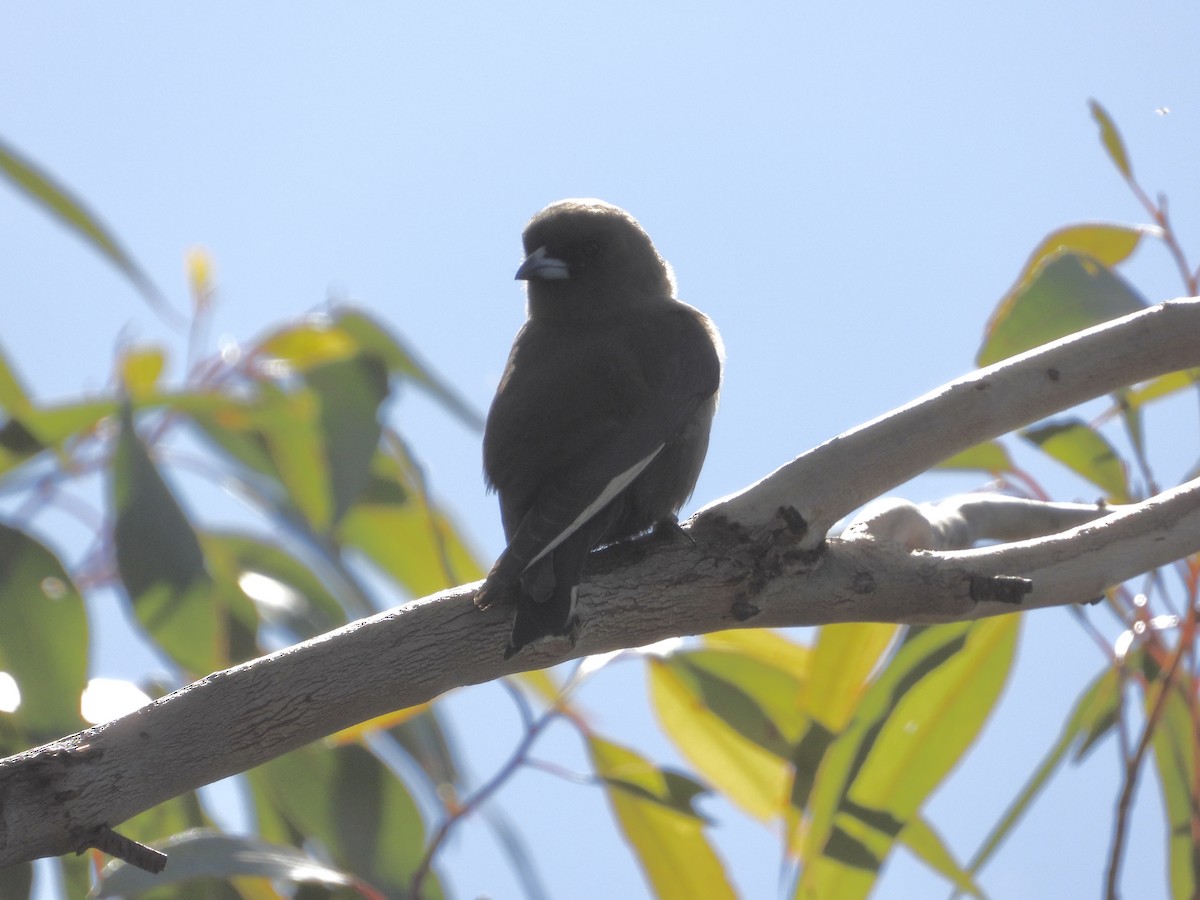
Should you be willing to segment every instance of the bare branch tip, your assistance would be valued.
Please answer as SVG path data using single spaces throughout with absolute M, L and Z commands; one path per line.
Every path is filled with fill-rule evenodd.
M 154 874 L 162 873 L 167 863 L 167 854 L 122 835 L 106 825 L 101 825 L 89 835 L 86 844 L 77 851 L 77 855 L 93 848 L 135 867 Z

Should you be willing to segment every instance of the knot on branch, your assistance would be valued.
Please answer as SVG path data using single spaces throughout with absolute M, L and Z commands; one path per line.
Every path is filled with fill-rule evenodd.
M 969 596 L 975 602 L 991 601 L 1018 606 L 1033 589 L 1032 579 L 1016 576 L 993 575 L 995 576 L 974 576 L 970 577 Z

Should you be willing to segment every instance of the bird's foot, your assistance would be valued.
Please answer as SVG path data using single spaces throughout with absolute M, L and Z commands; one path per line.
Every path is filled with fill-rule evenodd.
M 689 532 L 679 522 L 675 515 L 657 522 L 653 527 L 652 534 L 656 537 L 672 539 L 681 537 L 687 540 L 694 546 L 696 542 Z

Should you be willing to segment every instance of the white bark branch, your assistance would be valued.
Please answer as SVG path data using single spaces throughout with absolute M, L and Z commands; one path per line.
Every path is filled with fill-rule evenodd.
M 805 454 L 745 491 L 704 508 L 689 524 L 690 540 L 674 535 L 649 537 L 598 552 L 580 594 L 581 633 L 574 649 L 564 641 L 527 649 L 507 663 L 502 657 L 509 627 L 507 610 L 476 611 L 471 599 L 477 585 L 464 585 L 355 623 L 302 644 L 207 677 L 127 716 L 0 762 L 0 866 L 73 851 L 94 843 L 101 830 L 192 788 L 241 772 L 351 724 L 435 697 L 448 690 L 580 656 L 732 627 L 789 626 L 854 621 L 939 622 L 1091 600 L 1112 585 L 1200 550 L 1200 480 L 1056 535 L 976 550 L 909 552 L 891 542 L 863 539 L 819 541 L 832 523 L 849 511 L 961 449 L 1110 390 L 1168 372 L 1200 365 L 1200 300 L 1166 303 L 973 374 Z
M 743 491 L 718 501 L 728 519 L 753 530 L 771 526 L 782 506 L 808 525 L 804 546 L 815 547 L 835 522 L 864 504 L 948 458 L 979 443 L 1082 402 L 1165 373 L 1196 367 L 1200 362 L 1200 349 L 1194 344 L 1200 331 L 1200 300 L 1191 298 L 1167 302 L 1031 350 L 953 381 L 900 408 L 841 435 L 800 456 Z

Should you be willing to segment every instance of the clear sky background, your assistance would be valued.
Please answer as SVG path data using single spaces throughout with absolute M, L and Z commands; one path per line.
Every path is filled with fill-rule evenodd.
M 486 409 L 523 311 L 522 285 L 514 281 L 524 221 L 547 202 L 566 196 L 601 196 L 637 215 L 676 270 L 682 295 L 720 325 L 728 354 L 723 400 L 692 508 L 745 485 L 802 451 L 970 370 L 988 316 L 1039 239 L 1056 226 L 1085 219 L 1145 221 L 1099 145 L 1086 100 L 1100 99 L 1120 126 L 1143 185 L 1168 192 L 1179 233 L 1200 256 L 1200 62 L 1200 7 L 1194 2 L 1130 2 L 646 4 L 619 0 L 603 4 L 9 3 L 0 6 L 0 134 L 84 196 L 176 305 L 185 306 L 184 253 L 200 244 L 214 255 L 219 303 L 210 337 L 243 340 L 336 298 L 352 298 L 385 319 L 479 410 Z M 173 350 L 172 378 L 182 375 L 182 345 L 112 268 L 9 188 L 0 185 L 0 341 L 38 397 L 58 399 L 105 386 L 121 341 L 163 341 Z M 966 859 L 1048 747 L 1079 688 L 1105 660 L 1064 609 L 1029 616 L 1004 705 L 965 764 L 931 803 L 928 816 Z M 1095 896 L 1100 890 L 1119 782 L 1113 741 L 1056 780 L 981 881 L 995 897 Z M 522 829 L 552 897 L 639 897 L 647 891 L 598 790 L 529 771 L 498 798 Z M 424 463 L 435 491 L 488 562 L 503 548 L 498 513 L 480 478 L 479 438 L 423 398 L 407 392 L 389 410 Z M 600 728 L 663 762 L 678 761 L 647 710 L 640 666 L 627 662 L 604 673 L 581 696 Z M 449 702 L 471 776 L 486 779 L 517 740 L 519 719 L 496 685 L 461 691 Z M 713 838 L 746 898 L 775 896 L 779 840 L 712 799 Z M 485 828 L 471 824 L 446 848 L 443 870 L 457 896 L 514 897 L 517 888 Z M 1156 781 L 1142 780 L 1123 882 L 1130 897 L 1165 894 L 1164 834 Z M 161 663 L 128 643 L 115 596 L 97 606 L 106 621 L 94 640 L 94 674 L 135 679 Z M 1148 244 L 1124 271 L 1152 302 L 1182 292 L 1164 249 Z M 901 853 L 887 867 L 879 897 L 943 896 L 943 884 Z M 583 771 L 579 740 L 567 728 L 548 734 L 537 755 Z M 922 501 L 979 485 L 970 476 L 922 478 L 897 493 Z M 1179 454 L 1160 475 L 1175 479 L 1196 460 L 1196 425 L 1151 421 L 1176 430 Z M 245 519 L 233 500 L 212 497 L 194 511 L 209 523 Z M 1095 490 L 1039 467 L 1059 499 L 1093 499 Z M 1099 610 L 1087 612 L 1109 633 L 1113 623 Z

